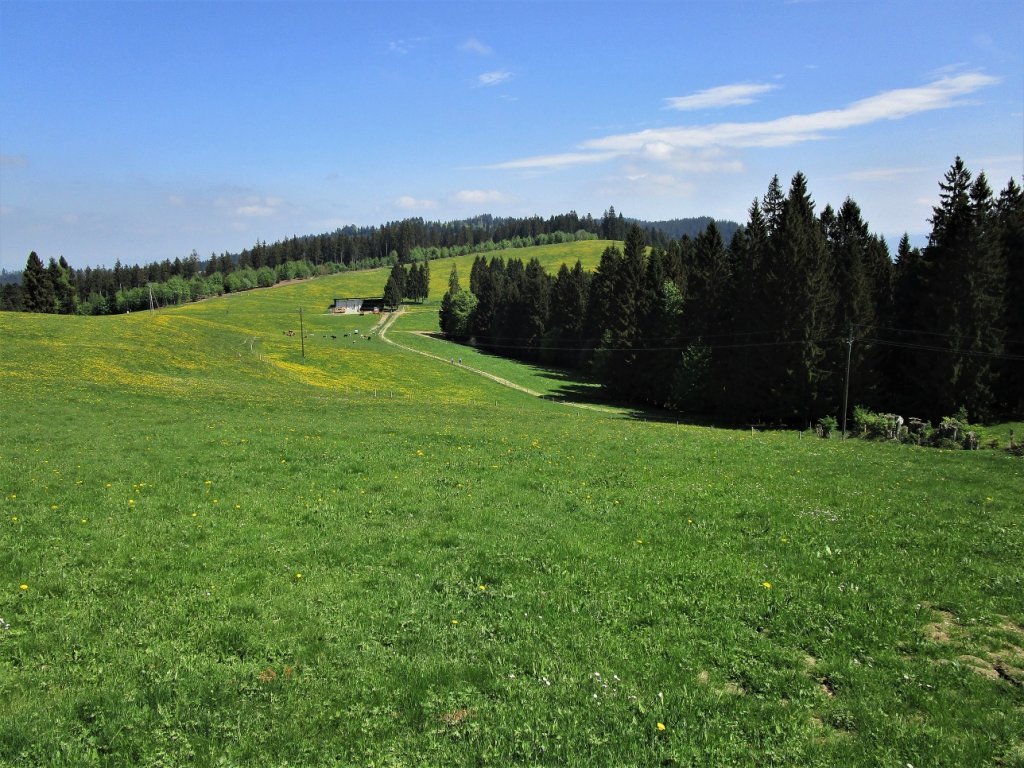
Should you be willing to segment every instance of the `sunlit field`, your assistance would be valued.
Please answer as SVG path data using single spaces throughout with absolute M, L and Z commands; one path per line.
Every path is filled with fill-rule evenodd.
M 433 330 L 452 261 L 431 262 L 431 298 L 405 310 L 382 340 L 377 316 L 331 316 L 325 312 L 334 297 L 381 295 L 387 270 L 336 275 L 157 311 L 97 319 L 0 313 L 0 764 L 15 766 L 627 765 L 1024 766 L 1024 463 L 1002 451 L 955 451 L 686 425 L 624 407 L 576 408 L 565 404 L 590 391 L 561 372 L 509 362 L 413 332 Z M 499 254 L 593 268 L 607 243 L 575 243 Z M 547 397 L 499 385 L 470 369 L 487 371 Z M 464 287 L 473 261 L 457 260 Z

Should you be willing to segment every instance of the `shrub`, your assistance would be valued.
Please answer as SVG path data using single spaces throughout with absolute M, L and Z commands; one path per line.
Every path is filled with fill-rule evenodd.
M 836 418 L 830 415 L 819 418 L 816 427 L 816 432 L 820 438 L 830 438 L 833 433 L 837 431 L 838 425 Z

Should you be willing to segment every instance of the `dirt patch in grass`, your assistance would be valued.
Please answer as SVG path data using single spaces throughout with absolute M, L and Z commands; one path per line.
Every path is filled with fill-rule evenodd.
M 954 628 L 956 624 L 956 617 L 951 612 L 939 609 L 932 609 L 938 616 L 938 620 L 924 626 L 924 634 L 926 638 L 935 643 L 942 644 L 949 643 Z
M 992 626 L 973 626 L 969 628 L 959 625 L 954 614 L 946 610 L 932 609 L 938 619 L 924 626 L 923 633 L 928 640 L 939 645 L 956 645 L 970 652 L 958 655 L 957 660 L 975 673 L 993 681 L 1004 681 L 1016 687 L 1024 687 L 1024 628 L 1006 617 L 999 617 L 999 622 Z
M 442 714 L 440 718 L 446 725 L 453 726 L 457 725 L 470 718 L 474 715 L 473 710 L 466 708 L 459 708 Z
M 998 680 L 999 676 L 990 662 L 976 656 L 968 655 L 962 655 L 957 658 L 961 663 L 971 668 L 971 670 L 991 680 Z
M 722 691 L 727 694 L 737 696 L 742 696 L 746 694 L 746 690 L 739 684 L 733 681 L 726 681 L 722 687 Z

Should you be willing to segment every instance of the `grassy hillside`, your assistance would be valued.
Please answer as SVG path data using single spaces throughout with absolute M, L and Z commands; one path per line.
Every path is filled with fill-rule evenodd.
M 1021 461 L 997 452 L 951 452 L 647 422 L 638 413 L 580 410 L 504 388 L 466 369 L 387 345 L 373 331 L 374 320 L 323 315 L 333 296 L 380 293 L 386 271 L 335 276 L 151 313 L 97 319 L 0 314 L 0 499 L 0 765 L 945 765 L 1024 765 L 1024 545 Z M 400 318 L 388 337 L 437 350 L 520 382 L 570 386 L 555 374 L 481 356 L 408 332 L 436 325 L 436 306 Z M 449 266 L 432 263 L 432 301 L 443 293 Z M 300 305 L 308 334 L 303 362 L 297 332 Z M 468 282 L 470 258 L 458 266 Z

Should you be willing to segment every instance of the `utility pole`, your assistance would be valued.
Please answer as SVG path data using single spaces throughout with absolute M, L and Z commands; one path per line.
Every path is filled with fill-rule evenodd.
M 847 352 L 846 369 L 844 389 L 843 411 L 842 418 L 842 439 L 845 440 L 847 435 L 847 415 L 849 386 L 850 368 L 852 353 L 852 347 L 854 339 L 853 332 L 853 328 L 851 327 L 847 341 L 848 348 Z
M 304 334 L 303 315 L 303 311 L 301 307 L 299 308 L 300 318 L 300 333 L 301 349 L 302 359 L 304 360 L 305 357 L 304 352 Z

